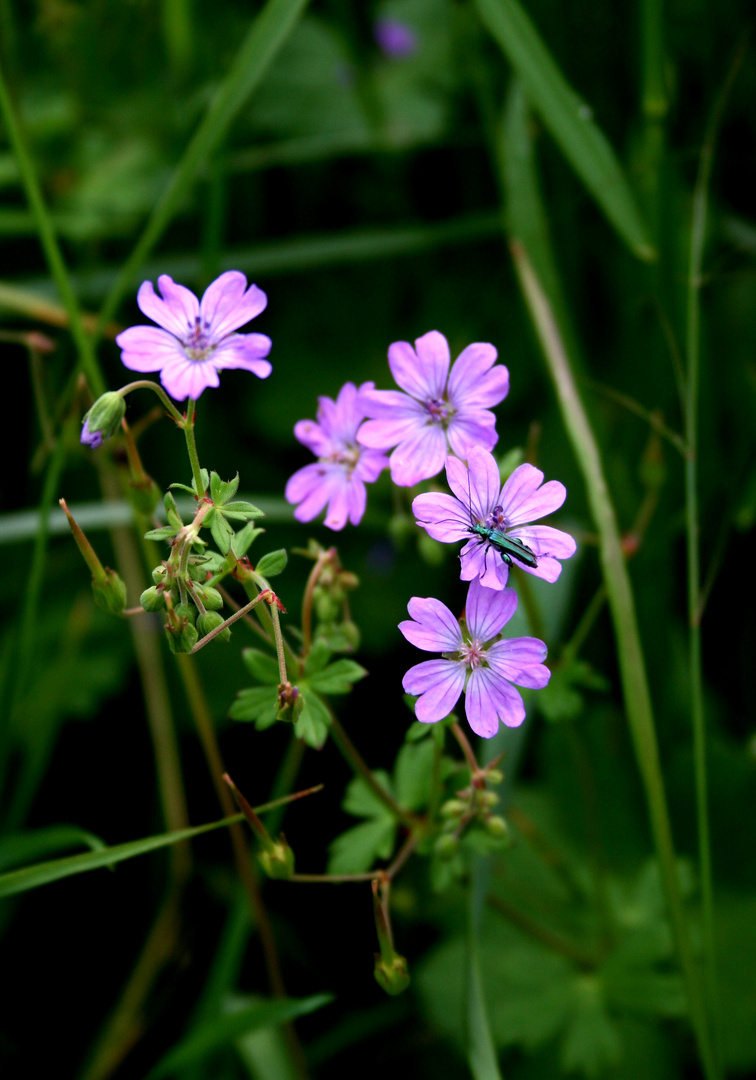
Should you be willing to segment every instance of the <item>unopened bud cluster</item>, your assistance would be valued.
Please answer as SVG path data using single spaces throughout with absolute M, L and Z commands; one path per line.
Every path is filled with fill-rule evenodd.
M 140 601 L 145 611 L 151 612 L 166 611 L 166 621 L 165 626 L 171 650 L 176 653 L 190 652 L 198 640 L 222 625 L 224 621 L 220 611 L 223 605 L 223 598 L 217 589 L 205 583 L 208 573 L 203 567 L 201 556 L 190 555 L 184 568 L 181 560 L 174 561 L 173 554 L 170 559 L 154 568 L 152 575 L 154 584 L 141 594 Z M 229 641 L 231 630 L 226 628 L 217 635 L 221 640 Z
M 492 812 L 500 800 L 499 795 L 487 789 L 487 784 L 500 784 L 504 775 L 497 769 L 488 769 L 476 776 L 469 787 L 455 793 L 455 797 L 444 802 L 439 810 L 443 822 L 441 834 L 435 842 L 435 852 L 441 859 L 451 859 L 457 853 L 462 836 L 470 827 L 482 829 L 491 839 L 507 841 L 508 837 L 508 825 L 503 817 Z

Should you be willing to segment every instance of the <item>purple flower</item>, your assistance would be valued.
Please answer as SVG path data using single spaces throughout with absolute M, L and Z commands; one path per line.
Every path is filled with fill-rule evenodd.
M 374 482 L 389 462 L 384 453 L 366 449 L 357 443 L 356 433 L 365 416 L 363 396 L 375 386 L 371 381 L 358 388 L 352 383 L 345 383 L 336 400 L 323 396 L 318 399 L 317 421 L 301 420 L 294 427 L 295 437 L 313 452 L 319 460 L 298 470 L 288 481 L 285 492 L 286 499 L 291 503 L 299 503 L 294 513 L 296 519 L 303 522 L 313 520 L 328 503 L 328 509 L 324 524 L 334 530 L 341 530 L 348 520 L 355 525 L 360 522 L 366 507 L 366 483 Z
M 80 439 L 81 444 L 89 447 L 93 449 L 99 448 L 103 444 L 104 440 L 102 431 L 91 431 L 89 427 L 89 419 L 84 418 Z
M 406 392 L 373 390 L 365 396 L 365 412 L 370 419 L 361 427 L 358 438 L 364 446 L 384 450 L 396 446 L 390 458 L 392 480 L 399 486 L 410 486 L 436 475 L 443 466 L 449 449 L 466 460 L 472 448 L 478 445 L 490 449 L 496 444 L 495 417 L 489 408 L 503 400 L 509 389 L 508 370 L 503 365 L 493 366 L 497 358 L 497 351 L 491 344 L 473 343 L 463 350 L 449 372 L 450 352 L 445 336 L 436 331 L 431 331 L 415 341 L 415 349 L 407 342 L 393 342 L 388 351 L 389 364 L 396 383 Z
M 565 486 L 556 480 L 543 483 L 543 473 L 530 464 L 519 465 L 501 488 L 499 471 L 493 456 L 486 450 L 475 448 L 469 452 L 469 471 L 458 458 L 449 457 L 446 469 L 448 483 L 456 497 L 442 493 L 420 494 L 411 505 L 417 521 L 433 538 L 443 542 L 468 541 L 461 552 L 461 579 L 469 581 L 479 578 L 482 584 L 491 589 L 500 590 L 506 586 L 512 558 L 528 572 L 549 582 L 555 582 L 561 573 L 560 559 L 570 558 L 576 550 L 575 540 L 568 534 L 550 526 L 529 524 L 556 510 L 563 504 L 566 494 Z M 526 550 L 521 559 L 496 538 L 518 541 Z M 502 554 L 508 552 L 509 563 Z
M 404 58 L 412 55 L 417 51 L 418 43 L 416 32 L 408 25 L 398 19 L 386 18 L 380 18 L 375 21 L 373 28 L 374 38 L 378 46 L 385 55 L 392 58 Z
M 442 652 L 445 658 L 423 662 L 409 669 L 403 679 L 404 691 L 419 697 L 415 705 L 416 718 L 423 723 L 436 722 L 449 715 L 463 690 L 465 694 L 465 712 L 471 728 L 480 736 L 489 738 L 496 734 L 500 721 L 510 727 L 519 726 L 526 716 L 522 698 L 511 683 L 530 688 L 543 688 L 549 681 L 551 671 L 543 664 L 548 650 L 541 640 L 528 637 L 499 640 L 498 636 L 517 608 L 517 595 L 511 588 L 493 592 L 477 580 L 470 585 L 465 612 L 465 630 L 446 606 L 434 598 L 412 598 L 407 606 L 411 619 L 398 624 L 406 639 L 423 650 Z
M 134 326 L 119 334 L 115 340 L 122 350 L 121 359 L 127 368 L 141 372 L 160 371 L 162 385 L 175 400 L 198 399 L 205 388 L 219 386 L 218 370 L 241 367 L 264 379 L 270 374 L 273 366 L 265 359 L 271 348 L 271 339 L 261 334 L 239 334 L 234 332 L 262 312 L 267 304 L 267 295 L 254 284 L 247 287 L 246 276 L 238 271 L 228 271 L 219 276 L 205 291 L 201 301 L 187 288 L 174 282 L 169 275 L 160 275 L 157 284 L 163 299 L 157 296 L 150 281 L 143 282 L 138 291 L 137 302 L 142 312 L 160 326 Z

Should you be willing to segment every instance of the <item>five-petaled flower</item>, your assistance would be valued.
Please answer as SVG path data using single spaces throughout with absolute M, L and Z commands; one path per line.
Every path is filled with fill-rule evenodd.
M 116 341 L 122 350 L 121 360 L 127 368 L 141 372 L 160 372 L 161 383 L 175 400 L 198 399 L 205 388 L 219 386 L 218 370 L 241 367 L 264 379 L 271 373 L 272 365 L 266 359 L 271 347 L 271 338 L 259 333 L 241 334 L 234 332 L 262 312 L 267 304 L 267 295 L 254 284 L 248 287 L 245 275 L 238 271 L 229 271 L 220 275 L 204 292 L 201 301 L 187 288 L 174 282 L 169 275 L 160 275 L 158 285 L 162 298 L 157 296 L 151 281 L 144 281 L 138 291 L 137 302 L 142 312 L 157 323 L 158 327 L 141 325 L 131 327 L 118 335 Z
M 360 428 L 358 441 L 369 448 L 384 450 L 395 447 L 390 459 L 392 481 L 400 486 L 410 486 L 436 475 L 443 467 L 448 451 L 466 459 L 474 446 L 490 449 L 496 444 L 495 416 L 489 408 L 503 400 L 509 389 L 508 369 L 495 363 L 498 353 L 492 344 L 474 343 L 464 349 L 450 370 L 450 351 L 445 337 L 435 330 L 416 339 L 414 350 L 408 342 L 393 342 L 388 351 L 389 363 L 394 379 L 404 392 L 373 390 L 365 395 L 365 415 L 371 418 Z
M 407 640 L 422 650 L 445 653 L 443 658 L 423 662 L 409 669 L 403 679 L 404 691 L 419 696 L 414 707 L 417 720 L 426 723 L 437 722 L 450 714 L 463 690 L 465 694 L 465 712 L 472 730 L 487 739 L 496 734 L 500 721 L 510 727 L 521 725 L 526 715 L 522 697 L 512 684 L 530 688 L 542 688 L 549 682 L 550 672 L 543 662 L 547 654 L 546 644 L 535 638 L 497 639 L 517 608 L 517 594 L 511 589 L 496 591 L 485 588 L 477 579 L 469 586 L 463 627 L 446 606 L 435 598 L 412 598 L 407 606 L 411 619 L 398 625 Z
M 358 388 L 352 383 L 345 383 L 335 401 L 323 395 L 318 400 L 317 421 L 301 420 L 294 427 L 295 437 L 313 452 L 319 460 L 298 470 L 288 481 L 285 492 L 286 499 L 291 503 L 299 503 L 293 514 L 298 521 L 311 521 L 328 504 L 324 525 L 335 530 L 343 529 L 348 519 L 354 526 L 360 522 L 366 507 L 366 483 L 374 482 L 389 462 L 384 453 L 359 445 L 356 438 L 357 431 L 365 416 L 363 396 L 375 386 L 369 381 Z
M 459 458 L 449 457 L 446 470 L 448 483 L 454 494 L 434 493 L 421 494 L 413 500 L 412 508 L 418 524 L 433 538 L 443 542 L 468 541 L 461 552 L 461 579 L 469 581 L 480 578 L 482 585 L 500 591 L 506 586 L 512 558 L 524 570 L 549 582 L 555 582 L 561 572 L 560 559 L 570 558 L 576 550 L 576 542 L 569 534 L 549 526 L 530 524 L 560 508 L 566 496 L 565 485 L 553 480 L 543 484 L 543 473 L 530 464 L 521 464 L 501 487 L 500 473 L 493 457 L 487 450 L 476 448 L 469 452 L 469 470 Z M 496 540 L 509 537 L 519 542 L 529 551 L 528 562 L 508 554 L 504 545 Z

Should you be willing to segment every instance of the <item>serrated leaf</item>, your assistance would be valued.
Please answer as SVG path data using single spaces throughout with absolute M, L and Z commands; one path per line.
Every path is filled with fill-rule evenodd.
M 245 501 L 225 502 L 222 507 L 223 512 L 227 517 L 240 520 L 247 520 L 251 518 L 257 518 L 265 516 L 264 512 L 250 502 Z
M 367 675 L 367 671 L 354 661 L 347 659 L 339 659 L 329 666 L 310 677 L 310 683 L 319 693 L 330 694 L 341 694 L 348 693 L 354 683 Z
M 276 712 L 278 701 L 277 691 L 275 687 L 264 686 L 243 689 L 238 694 L 229 711 L 229 716 L 235 720 L 255 722 L 262 729 L 272 725 L 276 719 Z
M 278 686 L 280 675 L 276 658 L 253 648 L 245 648 L 242 652 L 242 659 L 250 674 L 260 683 Z
M 342 805 L 342 809 L 348 814 L 358 817 L 385 817 L 393 821 L 393 818 L 383 802 L 378 798 L 362 778 L 356 777 L 348 784 Z M 376 781 L 392 795 L 393 789 L 389 775 L 383 770 L 374 770 L 372 774 Z
M 295 733 L 298 738 L 302 739 L 310 746 L 316 749 L 320 749 L 326 741 L 330 720 L 330 716 L 326 708 L 316 695 L 310 692 L 301 695 L 299 699 L 302 703 L 300 713 L 295 722 Z
M 327 869 L 328 873 L 361 873 L 369 871 L 377 858 L 388 859 L 393 852 L 396 823 L 391 817 L 371 819 L 347 830 L 335 839 L 329 846 L 329 859 Z
M 321 640 L 315 640 L 305 660 L 305 673 L 308 678 L 323 670 L 326 666 L 331 658 L 332 652 L 327 643 Z
M 266 530 L 256 527 L 251 521 L 236 533 L 233 540 L 231 546 L 235 555 L 239 558 L 245 555 L 256 538 Z
M 283 571 L 287 564 L 288 556 L 285 549 L 279 549 L 279 550 L 267 553 L 258 561 L 255 568 L 258 574 L 266 578 L 278 575 Z
M 151 540 L 159 540 L 168 539 L 176 535 L 178 528 L 168 525 L 149 531 L 144 534 L 144 539 Z
M 228 482 L 223 482 L 217 473 L 212 472 L 210 476 L 210 492 L 213 503 L 217 506 L 223 506 L 237 492 L 239 481 L 239 474 L 232 480 Z
M 431 739 L 423 742 L 405 743 L 401 748 L 397 757 L 394 772 L 395 789 L 397 800 L 403 808 L 414 811 L 426 806 L 430 798 L 433 761 L 435 748 Z
M 229 553 L 233 531 L 230 525 L 220 513 L 211 511 L 205 519 L 205 523 L 209 525 L 211 533 L 216 544 L 221 552 L 225 555 Z

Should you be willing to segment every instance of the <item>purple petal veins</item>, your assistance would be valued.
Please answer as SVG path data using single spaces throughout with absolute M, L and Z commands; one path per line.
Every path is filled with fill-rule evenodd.
M 496 734 L 500 722 L 508 726 L 518 726 L 525 718 L 524 703 L 513 683 L 530 688 L 543 688 L 551 675 L 544 663 L 547 651 L 544 642 L 534 638 L 498 639 L 501 632 L 516 610 L 517 596 L 512 589 L 490 590 L 477 580 L 469 587 L 465 613 L 466 631 L 447 607 L 434 598 L 412 598 L 407 608 L 412 619 L 399 623 L 399 629 L 409 642 L 426 651 L 442 651 L 445 657 L 416 664 L 406 672 L 402 683 L 406 692 L 418 696 L 415 708 L 417 720 L 426 723 L 436 722 L 449 715 L 463 690 L 465 694 L 465 712 L 471 727 L 479 736 L 489 738 Z
M 407 342 L 395 342 L 388 349 L 390 371 L 402 392 L 373 390 L 365 396 L 366 421 L 360 429 L 358 439 L 364 446 L 385 451 L 395 447 L 390 459 L 392 479 L 398 486 L 410 486 L 436 475 L 442 468 L 449 450 L 465 459 L 476 445 L 491 449 L 496 443 L 495 416 L 489 409 L 503 400 L 509 389 L 508 368 L 496 364 L 497 352 L 492 344 L 474 343 L 464 349 L 450 369 L 450 351 L 445 337 L 436 330 L 416 339 L 414 348 Z
M 531 524 L 535 519 L 561 508 L 566 496 L 565 486 L 557 481 L 544 482 L 543 473 L 530 464 L 521 464 L 502 486 L 497 466 L 492 454 L 480 447 L 473 447 L 468 454 L 468 467 L 458 458 L 449 456 L 446 468 L 447 479 L 453 494 L 428 493 L 417 496 L 411 505 L 418 523 L 433 538 L 446 543 L 466 541 L 460 553 L 462 581 L 480 580 L 485 587 L 498 591 L 506 588 L 510 565 L 502 556 L 502 549 L 485 534 L 476 533 L 475 526 L 518 540 L 528 548 L 538 563 L 535 567 L 528 566 L 514 555 L 510 556 L 521 569 L 549 582 L 555 582 L 561 573 L 561 560 L 571 557 L 577 548 L 572 536 L 551 526 Z
M 134 326 L 119 334 L 115 340 L 122 350 L 121 359 L 127 368 L 141 372 L 160 371 L 162 385 L 175 400 L 197 399 L 206 388 L 219 386 L 218 370 L 242 368 L 262 378 L 268 377 L 273 367 L 266 358 L 271 348 L 270 338 L 262 334 L 240 334 L 236 331 L 263 311 L 268 303 L 265 293 L 253 284 L 248 287 L 245 275 L 238 271 L 226 271 L 207 288 L 200 301 L 188 288 L 176 283 L 166 274 L 158 278 L 158 296 L 151 281 L 142 282 L 137 295 L 137 302 L 142 312 L 159 326 Z
M 327 506 L 325 525 L 334 530 L 343 529 L 348 521 L 355 525 L 361 521 L 366 505 L 366 483 L 374 482 L 389 462 L 384 453 L 366 448 L 357 442 L 357 431 L 364 418 L 364 394 L 373 389 L 374 383 L 366 383 L 358 388 L 352 383 L 345 383 L 336 400 L 323 396 L 318 399 L 317 421 L 301 420 L 294 427 L 295 437 L 315 454 L 319 460 L 300 469 L 289 480 L 284 493 L 288 501 L 297 506 L 293 514 L 298 521 L 311 521 Z

